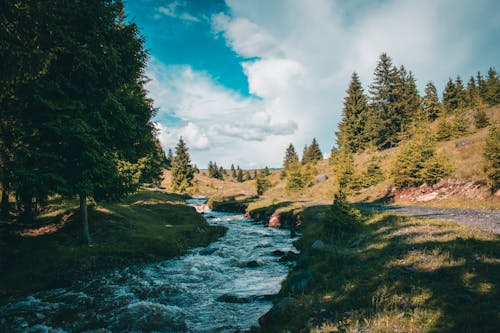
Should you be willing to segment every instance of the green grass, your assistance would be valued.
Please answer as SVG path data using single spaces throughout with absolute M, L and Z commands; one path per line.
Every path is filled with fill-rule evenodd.
M 22 225 L 12 221 L 0 221 L 0 296 L 25 293 L 36 290 L 66 285 L 75 279 L 81 278 L 99 271 L 128 265 L 162 260 L 183 254 L 190 248 L 207 244 L 221 236 L 225 232 L 225 228 L 209 226 L 194 209 L 184 204 L 185 197 L 180 195 L 141 191 L 124 199 L 120 202 L 89 206 L 89 223 L 93 246 L 81 246 L 80 235 L 81 228 L 76 201 L 55 200 L 49 204 L 46 212 L 40 215 L 33 225 Z
M 302 213 L 305 224 L 303 235 L 297 244 L 301 250 L 301 259 L 283 284 L 279 298 L 292 297 L 278 321 L 270 322 L 261 329 L 265 332 L 297 332 L 304 328 L 318 332 L 500 332 L 500 318 L 498 310 L 500 306 L 500 237 L 462 225 L 443 221 L 390 215 L 363 213 L 361 222 L 355 222 L 350 230 L 337 228 L 335 232 L 331 208 L 324 206 L 306 208 Z M 292 292 L 292 279 L 307 271 L 311 273 L 312 279 L 307 288 L 300 292 Z M 328 247 L 323 250 L 311 250 L 311 243 L 320 238 Z

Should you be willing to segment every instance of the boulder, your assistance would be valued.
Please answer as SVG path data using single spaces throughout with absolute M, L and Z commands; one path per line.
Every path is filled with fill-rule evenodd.
M 318 175 L 314 178 L 312 182 L 314 183 L 312 184 L 315 184 L 326 181 L 328 178 L 329 177 L 325 174 L 320 174 Z
M 295 261 L 299 259 L 300 255 L 301 254 L 291 251 L 289 251 L 278 260 L 281 262 Z

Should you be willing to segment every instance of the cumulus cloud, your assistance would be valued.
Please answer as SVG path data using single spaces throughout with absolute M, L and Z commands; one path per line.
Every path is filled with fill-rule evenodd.
M 188 66 L 166 66 L 154 60 L 149 67 L 152 80 L 148 87 L 161 113 L 170 114 L 180 119 L 178 124 L 162 131 L 174 134 L 162 135 L 162 142 L 171 147 L 177 135 L 183 134 L 190 145 L 199 150 L 195 157 L 203 164 L 210 159 L 230 164 L 240 162 L 242 166 L 279 166 L 288 143 L 293 141 L 298 151 L 315 136 L 326 156 L 334 143 L 334 133 L 341 115 L 342 101 L 352 72 L 357 71 L 366 87 L 372 81 L 372 73 L 380 54 L 387 51 L 397 65 L 403 64 L 416 75 L 421 92 L 428 79 L 434 81 L 441 90 L 448 76 L 458 74 L 467 65 L 473 65 L 474 54 L 485 34 L 499 33 L 498 15 L 494 15 L 488 8 L 495 7 L 495 2 L 486 0 L 477 2 L 443 0 L 403 1 L 392 0 L 377 2 L 364 1 L 296 0 L 226 0 L 229 11 L 211 16 L 212 32 L 216 38 L 223 38 L 227 46 L 241 57 L 242 70 L 248 79 L 250 97 L 243 96 L 216 83 L 208 73 L 194 71 Z M 179 15 L 176 5 L 161 12 L 168 16 Z M 476 29 L 479 25 L 488 31 Z M 468 74 L 482 67 L 475 67 Z M 496 65 L 488 63 L 481 66 Z

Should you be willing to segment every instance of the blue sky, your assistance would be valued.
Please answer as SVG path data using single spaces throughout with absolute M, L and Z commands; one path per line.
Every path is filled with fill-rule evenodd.
M 147 87 L 159 111 L 157 121 L 163 146 L 173 148 L 181 135 L 187 140 L 193 161 L 203 168 L 212 160 L 228 168 L 232 162 L 246 168 L 269 166 L 280 167 L 287 144 L 293 143 L 298 152 L 316 136 L 324 153 L 328 153 L 335 141 L 334 133 L 341 115 L 343 97 L 353 70 L 358 72 L 365 87 L 369 86 L 379 54 L 385 51 L 391 56 L 395 65 L 403 64 L 415 74 L 420 92 L 428 81 L 434 81 L 441 92 L 449 76 L 461 75 L 464 81 L 480 69 L 484 74 L 490 66 L 498 67 L 500 44 L 500 4 L 496 1 L 441 1 L 295 0 L 125 0 L 127 18 L 137 23 L 146 40 L 150 55 L 147 73 L 151 80 Z

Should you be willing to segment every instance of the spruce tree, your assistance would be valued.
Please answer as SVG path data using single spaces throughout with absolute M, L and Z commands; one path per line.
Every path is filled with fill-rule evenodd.
M 303 178 L 302 169 L 301 164 L 297 163 L 293 163 L 288 166 L 286 188 L 288 192 L 295 192 L 300 190 L 305 187 L 305 182 Z
M 497 73 L 495 69 L 496 68 L 490 67 L 488 71 L 488 76 L 485 85 L 486 85 L 485 92 L 485 100 L 488 104 L 493 105 L 500 103 L 500 81 Z
M 304 164 L 311 163 L 315 163 L 323 159 L 322 153 L 317 142 L 315 138 L 314 137 L 311 144 L 308 148 L 306 152 L 306 163 Z
M 299 159 L 294 147 L 292 143 L 291 142 L 286 150 L 285 155 L 283 162 L 283 168 L 286 170 L 291 163 L 295 163 L 299 161 Z
M 264 176 L 268 176 L 270 175 L 270 171 L 268 167 L 266 165 L 265 168 L 261 171 Z
M 172 163 L 174 156 L 173 158 L 173 153 L 171 148 L 168 149 L 167 160 L 167 165 L 166 167 L 169 171 L 171 168 Z
M 244 180 L 242 168 L 241 170 L 239 166 L 237 166 L 237 175 L 236 180 L 239 182 L 243 182 Z
M 176 147 L 175 157 L 174 158 L 171 171 L 172 173 L 172 182 L 171 187 L 173 191 L 180 192 L 185 192 L 188 188 L 192 186 L 193 173 L 193 169 L 191 165 L 190 157 L 188 152 L 188 148 L 185 143 L 181 136 Z
M 490 122 L 488 117 L 484 109 L 480 108 L 479 110 L 478 108 L 474 114 L 474 124 L 477 129 L 481 129 L 486 127 L 490 125 Z
M 231 164 L 231 175 L 235 180 L 237 176 L 235 166 L 234 168 L 234 164 Z
M 438 118 L 440 110 L 440 104 L 438 95 L 437 90 L 433 82 L 428 82 L 425 88 L 425 94 L 423 98 L 423 106 L 424 112 L 427 118 L 427 120 L 432 122 Z
M 303 149 L 302 158 L 301 160 L 301 164 L 304 165 L 308 163 L 309 162 L 311 162 L 308 159 L 309 155 L 308 157 L 308 148 L 307 144 L 306 144 Z
M 255 181 L 256 191 L 257 195 L 260 196 L 269 188 L 271 187 L 271 183 L 262 172 L 259 172 L 256 177 L 256 183 Z
M 500 188 L 500 127 L 496 126 L 492 126 L 489 131 L 486 141 L 484 149 L 484 156 L 485 160 L 484 165 L 484 170 L 488 178 L 488 183 L 493 193 L 497 192 Z
M 470 107 L 476 107 L 480 105 L 481 103 L 481 99 L 478 87 L 477 88 L 475 80 L 473 76 L 471 76 L 467 85 L 466 94 L 467 101 L 467 105 Z
M 369 140 L 369 138 L 365 130 L 365 127 L 368 115 L 368 110 L 367 99 L 364 93 L 359 77 L 355 71 L 352 75 L 350 84 L 347 91 L 347 95 L 344 99 L 344 104 L 342 112 L 342 119 L 338 127 L 338 132 L 336 132 L 337 144 L 341 149 L 348 149 L 353 152 L 359 152 L 363 150 Z
M 455 81 L 455 87 L 457 102 L 457 108 L 462 109 L 460 108 L 464 108 L 467 104 L 467 101 L 466 94 L 462 80 L 461 79 L 458 75 Z
M 486 101 L 487 90 L 487 86 L 485 81 L 483 77 L 480 72 L 480 71 L 477 72 L 476 81 L 479 92 L 479 96 L 480 95 L 482 101 Z
M 447 113 L 451 113 L 456 109 L 458 108 L 458 97 L 456 89 L 456 86 L 450 78 L 447 83 L 443 92 L 443 105 Z

